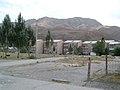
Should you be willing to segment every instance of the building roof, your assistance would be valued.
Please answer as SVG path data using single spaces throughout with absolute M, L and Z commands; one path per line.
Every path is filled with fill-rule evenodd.
M 62 41 L 64 40 L 53 40 L 53 42 L 57 42 Z
M 37 41 L 44 41 L 41 39 L 37 39 Z
M 83 42 L 80 40 L 76 40 L 72 41 L 77 43 L 78 42 Z
M 94 44 L 98 41 L 86 41 L 82 43 L 85 44 L 91 44 L 89 43 Z
M 63 43 L 74 43 L 83 42 L 80 40 L 68 40 Z
M 106 43 L 116 42 L 114 40 L 105 40 Z
M 82 43 L 87 44 L 91 44 L 89 43 L 94 44 L 98 41 L 86 41 Z M 106 43 L 114 43 L 116 41 L 112 40 L 105 40 Z
M 120 44 L 120 42 L 111 42 L 108 44 Z

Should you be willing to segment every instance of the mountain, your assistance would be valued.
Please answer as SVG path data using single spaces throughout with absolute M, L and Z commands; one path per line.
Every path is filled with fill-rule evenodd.
M 100 29 L 98 29 L 101 34 L 107 37 L 105 37 L 109 39 L 110 38 L 110 39 L 114 39 L 114 40 L 120 40 L 120 27 L 117 26 L 105 26 L 100 28 Z M 109 36 L 109 38 L 108 37 Z
M 31 19 L 26 21 L 26 25 L 30 25 L 33 29 L 35 32 L 36 28 L 38 31 L 38 38 L 46 39 L 45 38 L 48 30 L 50 30 L 51 33 L 54 39 L 62 39 L 66 40 L 71 39 L 80 39 L 84 41 L 85 40 L 98 40 L 102 38 L 100 37 L 104 37 L 106 39 L 111 39 L 120 40 L 120 27 L 114 26 L 103 26 L 102 24 L 95 20 L 94 19 L 86 18 L 77 17 L 65 19 L 61 19 L 46 17 L 44 17 L 37 20 L 33 19 Z M 37 25 L 37 28 L 36 27 Z
M 82 26 L 83 28 L 83 26 L 87 27 L 96 28 L 100 26 L 102 26 L 102 24 L 97 21 L 93 19 L 85 18 L 77 17 L 65 19 L 60 19 L 45 17 L 38 19 L 37 22 L 38 26 L 40 26 L 50 28 L 61 27 L 74 29 L 78 28 Z M 35 25 L 36 22 L 35 19 L 30 19 L 32 20 L 28 20 L 27 19 L 26 24 Z

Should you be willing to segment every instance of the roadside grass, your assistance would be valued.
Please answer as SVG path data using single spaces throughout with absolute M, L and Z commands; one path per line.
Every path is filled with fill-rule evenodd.
M 87 65 L 89 58 L 90 57 L 91 61 L 91 63 L 99 64 L 102 62 L 100 61 L 105 61 L 105 56 L 81 56 L 83 55 L 79 56 L 81 55 L 77 56 L 79 55 L 68 55 L 67 58 L 63 59 L 65 60 L 59 60 L 54 62 L 64 64 L 69 66 L 78 67 Z M 114 58 L 115 57 L 109 56 L 108 55 L 108 60 L 113 60 Z
M 4 58 L 2 57 L 3 53 L 1 51 L 0 53 L 0 60 L 20 60 L 29 59 L 28 54 L 26 53 L 20 53 L 20 58 L 17 58 L 17 54 L 15 53 L 7 53 L 7 55 L 10 55 L 6 57 L 8 58 Z M 46 54 L 37 54 L 36 57 L 37 55 L 37 59 L 44 58 L 57 57 L 62 57 L 64 55 L 60 55 Z M 35 54 L 34 53 L 30 55 L 34 56 L 33 57 L 32 59 L 35 59 Z
M 68 57 L 63 60 L 60 60 L 56 62 L 64 63 L 68 63 L 72 64 L 81 63 L 86 64 L 89 58 L 90 57 L 90 58 L 92 61 L 92 63 L 98 63 L 99 64 L 98 60 L 99 61 L 104 61 L 105 60 L 105 56 L 90 56 L 75 55 L 62 55 L 48 54 L 38 54 L 36 55 L 38 59 L 43 58 L 58 57 Z M 17 58 L 17 54 L 15 53 L 6 53 L 11 56 L 7 56 L 7 59 L 1 57 L 3 54 L 3 52 L 0 52 L 0 60 L 19 60 L 29 59 L 28 54 L 26 53 L 20 53 L 20 58 L 19 59 Z M 108 56 L 108 60 L 112 60 L 115 58 L 112 56 Z M 31 59 L 35 59 L 35 55 L 33 52 L 32 55 L 31 53 L 32 57 Z
M 109 75 L 102 76 L 102 77 L 97 79 L 96 81 L 107 83 L 116 83 L 120 84 L 120 74 L 107 74 Z

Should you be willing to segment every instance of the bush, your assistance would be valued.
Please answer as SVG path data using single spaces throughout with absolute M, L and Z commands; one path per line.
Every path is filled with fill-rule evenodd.
M 120 47 L 115 47 L 114 52 L 113 50 L 114 56 L 120 56 Z
M 27 51 L 25 47 L 24 47 L 20 49 L 20 53 L 26 53 Z
M 33 55 L 32 55 L 27 58 L 31 59 L 35 59 L 37 58 Z

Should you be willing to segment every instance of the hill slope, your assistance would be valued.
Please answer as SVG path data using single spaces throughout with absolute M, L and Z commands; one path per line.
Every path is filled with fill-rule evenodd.
M 104 26 L 100 23 L 97 21 L 93 19 L 77 17 L 65 19 L 60 19 L 45 17 L 41 18 L 36 21 L 35 19 L 28 20 L 26 21 L 26 25 L 30 25 L 35 31 L 36 29 L 36 24 L 37 22 L 38 38 L 46 39 L 45 38 L 45 37 L 47 33 L 48 30 L 50 30 L 54 39 L 65 39 L 63 40 L 73 39 L 90 40 L 97 40 L 102 38 L 100 37 L 104 37 L 106 39 L 111 39 L 120 40 L 120 27 L 114 26 Z

